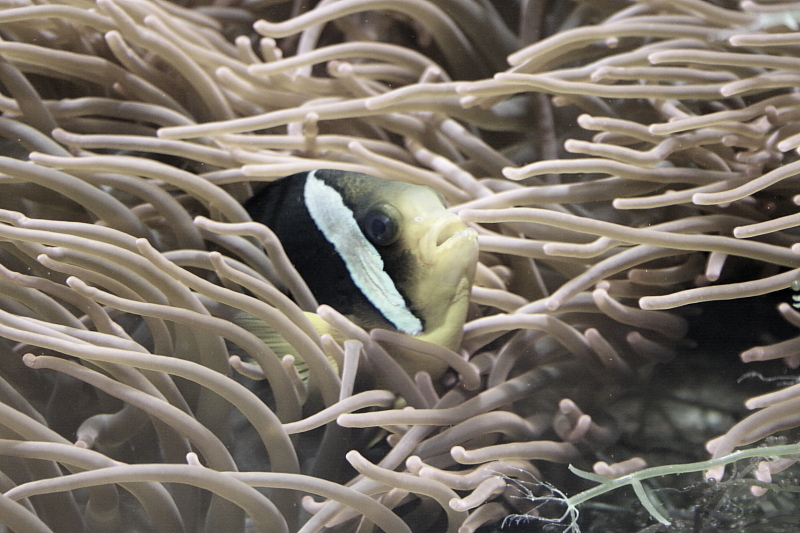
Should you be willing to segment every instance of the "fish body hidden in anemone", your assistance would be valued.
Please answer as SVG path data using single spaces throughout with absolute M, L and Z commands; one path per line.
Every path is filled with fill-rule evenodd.
M 359 173 L 322 169 L 285 177 L 267 186 L 245 204 L 253 220 L 267 225 L 279 238 L 288 256 L 318 301 L 335 309 L 365 329 L 381 328 L 401 332 L 454 350 L 459 346 L 468 308 L 470 291 L 476 268 L 478 252 L 476 232 L 447 210 L 441 196 L 430 187 L 380 179 Z M 438 359 L 396 347 L 389 352 L 410 375 L 424 369 L 437 379 L 448 366 Z M 321 330 L 323 320 L 311 320 Z

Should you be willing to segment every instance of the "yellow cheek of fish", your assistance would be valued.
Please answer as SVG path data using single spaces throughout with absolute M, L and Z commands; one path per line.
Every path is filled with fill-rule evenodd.
M 477 233 L 466 225 L 456 216 L 445 209 L 439 196 L 431 189 L 420 187 L 405 190 L 403 195 L 398 195 L 392 203 L 403 216 L 399 246 L 413 255 L 415 260 L 413 275 L 402 283 L 401 288 L 413 308 L 413 312 L 423 321 L 424 329 L 416 338 L 454 350 L 460 346 L 469 305 L 469 298 L 478 260 Z M 448 368 L 446 363 L 423 354 L 397 347 L 390 347 L 389 352 L 407 373 L 412 376 L 419 371 L 427 371 L 434 380 L 440 377 Z
M 414 295 L 409 299 L 415 302 L 415 311 L 423 318 L 425 330 L 414 338 L 442 346 L 454 351 L 459 348 L 463 335 L 463 329 L 469 306 L 469 298 L 477 262 L 477 240 L 473 231 L 469 230 L 458 242 L 453 242 L 450 258 L 446 261 L 439 261 L 429 267 L 429 271 L 426 276 L 422 276 L 412 290 Z M 390 353 L 410 376 L 421 370 L 427 371 L 433 379 L 439 378 L 448 368 L 446 363 L 426 355 L 395 347 Z

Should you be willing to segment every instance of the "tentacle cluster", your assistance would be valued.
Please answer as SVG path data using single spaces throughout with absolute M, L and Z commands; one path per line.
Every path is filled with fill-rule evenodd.
M 0 1 L 0 491 L 0 521 L 15 531 L 244 531 L 247 519 L 258 531 L 471 531 L 511 515 L 535 515 L 528 487 L 546 481 L 539 467 L 583 461 L 619 435 L 601 405 L 647 369 L 690 346 L 682 305 L 756 296 L 788 288 L 800 277 L 797 183 L 800 109 L 797 11 L 749 1 L 725 7 L 700 0 L 559 3 L 553 13 L 542 12 L 543 1 L 324 0 L 320 3 L 259 1 L 178 4 L 157 0 Z M 452 370 L 436 383 L 425 373 L 407 377 L 383 347 L 407 341 L 387 331 L 366 332 L 315 301 L 266 227 L 252 223 L 241 205 L 264 182 L 315 168 L 343 169 L 432 186 L 454 211 L 478 231 L 481 254 L 464 341 L 457 354 L 418 342 L 411 347 L 450 361 Z M 708 445 L 715 457 L 798 424 L 795 386 L 749 403 L 760 410 Z M 282 333 L 304 359 L 322 406 L 310 413 L 309 388 L 296 374 L 291 356 L 276 353 L 230 319 L 240 310 L 254 315 Z M 797 338 L 743 353 L 744 360 L 783 358 L 794 368 L 800 363 Z M 360 391 L 357 378 L 379 365 L 394 391 Z M 302 311 L 316 312 L 346 339 L 342 344 L 312 328 Z M 646 466 L 634 458 L 618 465 L 596 464 L 595 472 L 612 478 Z M 765 463 L 756 475 L 763 482 L 786 464 Z M 267 402 L 253 393 L 253 379 L 268 383 Z M 800 327 L 799 313 L 784 304 L 779 313 Z

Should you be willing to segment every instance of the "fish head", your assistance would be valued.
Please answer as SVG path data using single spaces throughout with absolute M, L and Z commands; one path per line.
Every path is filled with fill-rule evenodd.
M 467 302 L 476 269 L 478 252 L 476 231 L 466 226 L 455 214 L 448 212 L 441 196 L 429 187 L 393 182 L 391 200 L 371 207 L 368 213 L 394 211 L 393 215 L 397 229 L 396 241 L 382 249 L 377 246 L 384 260 L 386 270 L 408 302 L 409 308 L 422 321 L 424 333 L 440 328 L 448 319 L 448 311 L 454 304 Z M 369 225 L 380 227 L 385 224 L 385 219 L 372 215 L 362 216 L 362 228 L 367 236 L 374 232 Z M 448 341 L 447 346 L 454 349 L 454 344 Z
M 400 182 L 388 182 L 380 188 L 380 194 L 364 197 L 363 208 L 355 213 L 365 237 L 374 243 L 383 260 L 384 268 L 405 300 L 409 311 L 421 321 L 422 330 L 412 334 L 416 337 L 455 350 L 460 345 L 478 258 L 477 233 L 446 208 L 443 198 L 432 188 Z M 446 366 L 411 353 L 392 353 L 410 374 L 424 368 L 435 378 L 446 370 Z
M 289 258 L 306 281 L 319 303 L 329 305 L 366 329 L 380 328 L 393 329 L 454 350 L 459 346 L 469 303 L 469 295 L 477 264 L 477 234 L 455 215 L 447 211 L 443 198 L 433 188 L 404 182 L 384 180 L 363 174 L 329 169 L 322 169 L 283 178 L 247 204 L 253 218 L 271 227 L 281 241 Z M 414 354 L 396 352 L 392 354 L 409 374 L 426 369 L 436 378 L 447 369 L 445 365 Z

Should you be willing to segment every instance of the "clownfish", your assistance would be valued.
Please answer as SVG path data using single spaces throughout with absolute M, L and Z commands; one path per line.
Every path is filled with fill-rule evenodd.
M 319 169 L 282 178 L 268 185 L 244 204 L 253 220 L 269 227 L 280 240 L 287 255 L 319 303 L 330 306 L 364 329 L 382 328 L 396 331 L 455 350 L 460 344 L 478 258 L 477 234 L 446 208 L 443 198 L 433 188 L 403 182 L 382 180 L 365 174 L 329 169 Z M 399 348 L 389 352 L 411 376 L 424 369 L 436 380 L 448 367 L 437 359 Z M 265 339 L 250 325 L 244 326 Z

